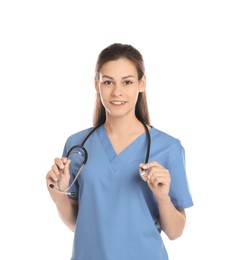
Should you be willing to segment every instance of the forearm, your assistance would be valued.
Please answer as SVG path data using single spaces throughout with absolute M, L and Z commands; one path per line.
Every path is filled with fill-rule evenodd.
M 179 237 L 182 233 L 184 229 L 186 219 L 184 210 L 177 210 L 173 204 L 170 199 L 170 197 L 168 197 L 168 199 L 164 201 L 158 203 L 160 219 L 160 224 L 162 229 L 171 240 L 173 240 Z
M 60 217 L 64 223 L 70 230 L 74 232 L 75 228 L 76 221 L 78 209 L 77 202 L 75 201 L 70 200 L 66 195 L 62 194 L 56 194 L 56 196 L 52 196 L 53 200 L 54 201 L 58 211 L 58 213 Z
M 74 231 L 75 229 L 76 220 L 78 212 L 78 203 L 76 200 L 72 200 L 66 195 L 60 192 L 59 192 L 55 189 L 51 188 L 51 184 L 53 188 L 53 186 L 63 186 L 62 190 L 69 186 L 70 174 L 69 168 L 70 160 L 66 158 L 56 158 L 54 162 L 55 162 L 51 169 L 47 174 L 46 177 L 47 187 L 51 197 L 55 204 L 58 210 L 58 212 L 62 220 L 65 224 L 70 230 Z M 59 179 L 61 181 L 58 183 Z

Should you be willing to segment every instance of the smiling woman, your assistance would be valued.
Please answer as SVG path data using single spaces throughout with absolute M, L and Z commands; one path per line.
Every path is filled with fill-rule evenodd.
M 107 121 L 109 116 L 115 116 L 120 117 L 127 116 L 126 121 L 135 116 L 135 109 L 139 93 L 143 93 L 145 90 L 145 75 L 139 80 L 137 75 L 137 71 L 135 66 L 132 62 L 125 58 L 120 57 L 118 60 L 110 61 L 103 65 L 100 72 L 95 80 L 96 91 L 100 94 L 101 102 L 104 107 L 105 111 L 107 111 L 106 116 Z M 118 107 L 119 109 L 115 109 Z
M 48 189 L 63 221 L 75 234 L 73 248 L 72 259 L 120 259 L 167 260 L 168 255 L 161 236 L 161 230 L 171 239 L 176 239 L 182 234 L 186 220 L 185 208 L 193 205 L 185 170 L 184 149 L 179 140 L 172 136 L 151 126 L 146 98 L 146 78 L 142 55 L 131 45 L 115 43 L 104 49 L 99 55 L 96 67 L 95 82 L 95 88 L 97 92 L 94 119 L 94 126 L 71 135 L 66 142 L 62 157 L 56 158 L 53 166 L 46 176 Z M 73 157 L 68 156 L 75 147 L 80 148 L 83 152 Z M 143 171 L 142 180 L 139 175 Z M 146 159 L 144 160 L 146 150 Z

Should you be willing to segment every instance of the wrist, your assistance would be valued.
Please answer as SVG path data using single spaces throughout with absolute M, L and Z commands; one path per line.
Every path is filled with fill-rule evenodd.
M 55 190 L 51 190 L 50 193 L 50 195 L 55 204 L 58 206 L 65 203 L 66 200 L 68 200 L 68 196 L 66 194 L 59 192 Z
M 161 206 L 165 206 L 169 204 L 171 204 L 171 199 L 169 195 L 165 196 L 164 198 L 160 199 L 157 200 L 157 203 L 159 207 Z

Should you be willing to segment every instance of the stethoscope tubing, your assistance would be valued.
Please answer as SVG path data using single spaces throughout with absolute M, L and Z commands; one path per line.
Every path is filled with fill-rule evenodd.
M 75 192 L 69 192 L 69 191 L 72 187 L 78 178 L 79 174 L 80 174 L 84 167 L 87 162 L 88 158 L 88 153 L 85 147 L 84 146 L 89 137 L 103 124 L 100 124 L 96 126 L 92 128 L 92 129 L 84 139 L 80 145 L 75 145 L 71 147 L 67 153 L 67 157 L 68 159 L 70 155 L 73 150 L 78 148 L 83 150 L 85 155 L 84 160 L 77 173 L 75 177 L 72 182 L 67 189 L 63 190 L 61 190 L 60 185 L 60 181 L 62 173 L 63 175 L 62 171 L 59 175 L 58 184 L 58 188 L 57 188 L 52 184 L 49 185 L 49 187 L 61 193 L 68 195 L 75 196 Z M 151 139 L 149 130 L 145 122 L 141 121 L 140 121 L 143 125 L 145 129 L 147 141 L 148 142 L 147 147 L 145 162 L 143 163 L 147 164 L 149 160 L 151 143 Z M 146 171 L 140 168 L 140 175 L 143 180 L 146 181 Z

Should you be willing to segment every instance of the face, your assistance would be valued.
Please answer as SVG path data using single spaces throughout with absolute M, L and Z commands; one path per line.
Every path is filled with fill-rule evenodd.
M 120 58 L 120 59 L 113 61 L 108 62 L 103 65 L 99 74 L 99 79 L 96 79 L 95 83 L 96 91 L 99 92 L 102 104 L 105 107 L 107 119 L 109 117 L 135 116 L 135 108 L 139 93 L 145 91 L 145 76 L 140 80 L 138 80 L 138 75 L 137 70 L 134 64 L 129 60 L 124 58 Z

